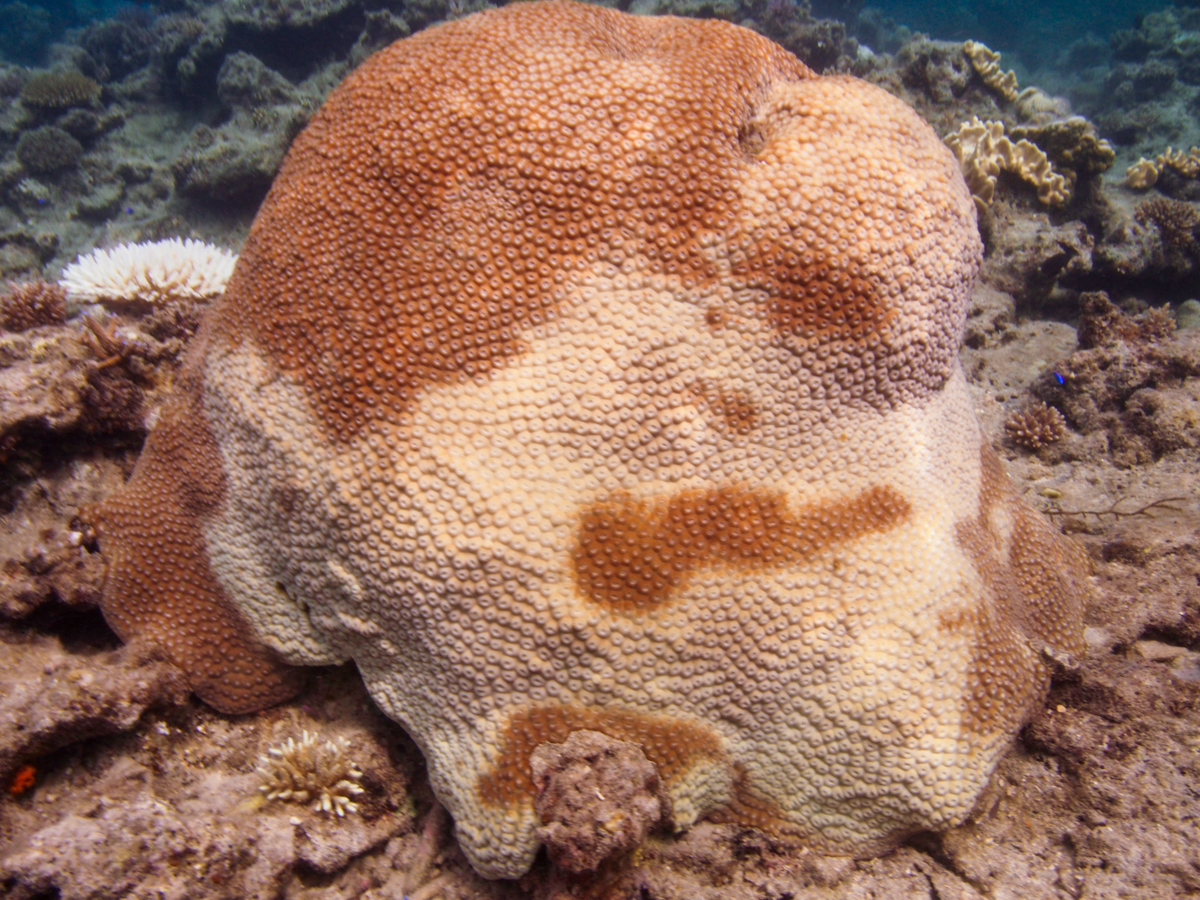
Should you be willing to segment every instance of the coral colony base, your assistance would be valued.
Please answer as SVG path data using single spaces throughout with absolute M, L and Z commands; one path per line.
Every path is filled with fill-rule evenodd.
M 108 567 L 102 610 L 119 635 L 160 645 L 210 704 L 229 713 L 260 709 L 294 694 L 301 666 L 355 660 L 375 701 L 415 737 L 468 860 L 486 877 L 521 876 L 539 848 L 530 758 L 582 730 L 637 745 L 660 774 L 675 830 L 706 817 L 758 827 L 785 842 L 869 854 L 916 830 L 948 828 L 967 816 L 1011 738 L 1043 698 L 1052 662 L 1082 652 L 1083 560 L 1075 547 L 1019 500 L 979 430 L 956 353 L 981 255 L 973 202 L 954 157 L 910 107 L 849 76 L 819 77 L 769 40 L 724 22 L 642 17 L 566 2 L 516 4 L 430 29 L 376 54 L 345 80 L 295 142 L 126 488 L 90 512 Z

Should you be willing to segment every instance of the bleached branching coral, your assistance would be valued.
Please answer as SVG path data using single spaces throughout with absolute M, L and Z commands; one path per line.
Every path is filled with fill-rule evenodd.
M 986 84 L 1010 102 L 1014 102 L 1018 96 L 1018 82 L 1014 71 L 1002 71 L 999 65 L 1001 54 L 976 41 L 966 41 L 962 48 L 975 70 Z
M 964 177 L 981 215 L 993 199 L 997 177 L 1001 171 L 1009 171 L 1033 185 L 1037 190 L 1039 201 L 1047 205 L 1061 205 L 1070 199 L 1070 186 L 1066 178 L 1054 170 L 1045 153 L 1034 144 L 1025 139 L 1014 142 L 1004 134 L 1004 124 L 997 121 L 984 122 L 975 116 L 970 122 L 964 122 L 956 133 L 949 135 L 945 140 L 960 162 Z
M 201 300 L 213 298 L 223 293 L 237 259 L 236 254 L 201 241 L 175 238 L 151 243 L 122 244 L 107 250 L 97 249 L 66 268 L 59 283 L 73 300 L 139 307 L 149 307 L 174 300 Z
M 304 731 L 299 742 L 290 737 L 286 743 L 269 749 L 256 770 L 263 780 L 258 789 L 267 799 L 307 804 L 311 802 L 313 811 L 341 816 L 359 809 L 353 798 L 365 793 L 358 781 L 364 774 L 349 757 L 350 742 L 341 736 L 320 742 L 317 735 Z

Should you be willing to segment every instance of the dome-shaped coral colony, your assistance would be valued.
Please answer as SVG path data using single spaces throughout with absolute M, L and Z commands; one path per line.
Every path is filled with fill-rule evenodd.
M 980 435 L 955 353 L 981 252 L 972 204 L 953 157 L 916 113 L 882 91 L 849 77 L 819 77 L 767 39 L 722 22 L 640 17 L 570 3 L 518 4 L 431 29 L 380 52 L 348 78 L 295 143 L 128 487 L 97 513 L 109 573 L 103 608 L 118 633 L 161 642 L 214 707 L 241 712 L 279 701 L 295 689 L 295 665 L 355 660 L 378 703 L 414 735 L 471 862 L 486 876 L 518 876 L 537 852 L 529 759 L 534 748 L 586 728 L 639 744 L 662 773 L 678 828 L 703 816 L 751 824 L 786 838 L 858 852 L 962 820 L 1049 679 L 1043 653 L 1081 650 L 1082 566 L 1074 550 L 1019 501 Z

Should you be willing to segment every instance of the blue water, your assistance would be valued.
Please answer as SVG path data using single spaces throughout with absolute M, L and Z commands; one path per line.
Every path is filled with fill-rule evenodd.
M 1165 6 L 1163 0 L 1114 0 L 1096 3 L 1085 0 L 978 0 L 949 4 L 923 0 L 879 0 L 864 6 L 861 0 L 813 0 L 814 14 L 849 22 L 852 34 L 859 11 L 874 9 L 899 24 L 940 39 L 960 41 L 971 38 L 1017 56 L 1027 70 L 1053 66 L 1066 45 L 1090 33 L 1103 42 L 1116 30 L 1135 27 L 1140 16 Z M 48 44 L 61 38 L 67 29 L 80 27 L 128 12 L 131 4 L 113 0 L 40 0 L 0 0 L 0 58 L 27 65 L 45 64 Z M 400 14 L 404 8 L 402 0 L 364 2 L 363 9 L 389 8 Z M 147 4 L 141 8 L 155 12 L 163 7 Z M 167 9 L 182 9 L 185 4 L 169 3 Z M 756 3 L 743 3 L 752 11 Z

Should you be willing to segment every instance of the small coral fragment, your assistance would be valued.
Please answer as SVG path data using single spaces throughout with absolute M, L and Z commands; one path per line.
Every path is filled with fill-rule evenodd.
M 271 748 L 261 761 L 257 771 L 263 780 L 258 789 L 267 799 L 307 804 L 311 802 L 313 811 L 343 817 L 348 812 L 357 812 L 358 804 L 352 799 L 365 793 L 358 781 L 364 774 L 349 757 L 350 742 L 341 736 L 320 743 L 317 736 L 304 730 L 299 743 L 292 737 L 280 746 Z
M 96 250 L 66 268 L 60 283 L 72 300 L 83 302 L 98 302 L 144 308 L 182 299 L 200 300 L 211 299 L 223 293 L 237 260 L 236 254 L 200 241 L 174 239 L 150 243 L 122 244 L 107 250 Z
M 1178 200 L 1160 197 L 1155 197 L 1139 203 L 1134 217 L 1140 222 L 1153 224 L 1158 230 L 1164 244 L 1174 249 L 1187 249 L 1196 243 L 1196 230 L 1200 225 L 1200 212 L 1191 204 Z
M 1066 425 L 1064 417 L 1058 410 L 1043 403 L 1037 402 L 1026 407 L 1010 416 L 1005 425 L 1006 432 L 1011 441 L 1018 446 L 1035 451 L 1061 440 L 1066 434 Z
M 1124 184 L 1134 190 L 1147 190 L 1155 184 L 1159 175 L 1159 169 L 1155 162 L 1142 157 L 1138 162 L 1126 169 Z
M 1001 54 L 976 41 L 966 41 L 962 48 L 975 70 L 986 84 L 1010 102 L 1015 102 L 1018 97 L 1018 84 L 1015 72 L 1001 70 L 999 63 Z

